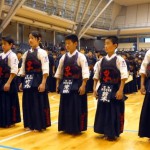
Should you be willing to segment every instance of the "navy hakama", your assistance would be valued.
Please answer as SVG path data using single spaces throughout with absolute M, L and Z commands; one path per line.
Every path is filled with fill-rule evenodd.
M 56 80 L 53 75 L 53 74 L 54 60 L 52 55 L 48 55 L 49 61 L 49 75 L 47 79 L 48 80 L 47 84 L 48 82 L 48 91 L 51 92 L 55 92 L 56 90 Z
M 125 94 L 130 94 L 134 93 L 138 91 L 138 87 L 137 80 L 136 76 L 133 74 L 133 80 L 125 84 L 124 91 Z
M 93 82 L 94 70 L 94 66 L 96 62 L 96 60 L 93 56 L 92 58 L 87 58 L 88 60 L 89 69 L 90 73 L 89 80 L 88 79 L 86 87 L 87 93 L 93 92 L 93 86 L 94 80 Z
M 149 78 L 146 82 L 146 91 L 147 89 L 143 104 L 140 117 L 139 130 L 138 136 L 139 135 L 141 137 L 146 137 L 150 138 L 150 80 Z
M 87 95 L 82 95 L 81 97 L 78 93 L 74 92 L 69 93 L 71 94 L 61 94 L 60 104 L 59 111 L 59 118 L 58 131 L 64 131 L 68 133 L 72 133 L 72 134 L 87 130 Z

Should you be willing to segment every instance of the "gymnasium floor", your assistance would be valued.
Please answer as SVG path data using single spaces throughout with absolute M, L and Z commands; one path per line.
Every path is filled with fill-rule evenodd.
M 0 128 L 0 150 L 57 150 L 149 150 L 150 146 L 150 141 L 146 138 L 139 138 L 137 134 L 138 134 L 138 130 L 139 118 L 142 105 L 143 101 L 143 97 L 139 92 L 135 94 L 127 95 L 128 99 L 126 102 L 125 123 L 125 127 L 124 132 L 117 141 L 113 142 L 108 141 L 103 139 L 101 139 L 100 135 L 93 132 L 93 126 L 96 107 L 96 101 L 92 94 L 88 94 L 88 113 L 89 111 L 88 120 L 88 130 L 80 135 L 75 136 L 66 134 L 62 132 L 58 132 L 57 129 L 58 124 L 57 120 L 58 116 L 59 100 L 59 95 L 55 93 L 50 93 L 49 96 L 51 111 L 52 126 L 45 131 L 41 133 L 37 133 L 29 131 L 25 131 L 23 127 L 23 123 L 16 124 L 14 127 L 5 129 Z M 20 106 L 22 105 L 21 103 L 22 93 L 19 93 L 20 102 Z

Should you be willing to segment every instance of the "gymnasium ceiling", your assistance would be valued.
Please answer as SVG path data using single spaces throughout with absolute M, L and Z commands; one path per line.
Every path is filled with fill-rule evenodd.
M 119 4 L 124 6 L 128 6 L 140 4 L 149 3 L 150 1 L 150 0 L 115 0 L 113 1 Z
M 76 33 L 81 37 L 94 38 L 98 36 L 115 35 L 117 34 L 119 30 L 111 30 L 111 26 L 113 22 L 113 10 L 114 2 L 122 6 L 128 6 L 137 4 L 141 4 L 150 2 L 150 0 L 0 0 L 0 15 L 2 22 L 0 28 L 0 32 L 2 32 L 4 28 L 8 25 L 10 21 L 14 21 L 31 26 L 39 27 L 44 29 L 53 30 L 64 33 Z M 147 32 L 147 34 L 150 30 L 149 28 L 141 28 L 137 29 L 125 29 L 121 31 L 121 35 L 136 34 L 141 34 Z

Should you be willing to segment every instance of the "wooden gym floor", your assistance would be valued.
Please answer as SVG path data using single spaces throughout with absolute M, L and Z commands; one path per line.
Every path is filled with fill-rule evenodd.
M 58 123 L 58 117 L 59 99 L 59 95 L 55 93 L 49 93 L 49 97 L 51 110 L 51 114 L 52 126 L 45 131 L 41 133 L 37 133 L 29 131 L 25 131 L 23 127 L 23 123 L 16 124 L 15 126 L 7 129 L 0 128 L 0 149 L 7 150 L 73 150 L 71 149 L 78 150 L 134 150 L 148 150 L 150 146 L 150 141 L 146 138 L 138 138 L 138 132 L 139 118 L 144 97 L 139 93 L 128 95 L 128 100 L 126 101 L 125 124 L 124 132 L 117 141 L 113 142 L 108 141 L 100 138 L 100 135 L 93 132 L 93 126 L 96 107 L 96 101 L 92 94 L 88 94 L 88 130 L 80 135 L 76 136 L 70 135 L 57 131 Z M 20 105 L 22 107 L 22 93 L 19 93 Z

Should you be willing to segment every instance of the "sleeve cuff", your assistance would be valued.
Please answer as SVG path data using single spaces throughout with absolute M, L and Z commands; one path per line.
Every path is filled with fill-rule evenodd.
M 62 79 L 62 76 L 54 74 L 56 75 L 54 76 L 55 78 Z
M 43 75 L 46 74 L 50 75 L 49 74 L 49 72 L 45 71 L 43 71 Z
M 121 79 L 128 79 L 128 76 L 122 76 Z
M 144 71 L 140 70 L 139 73 L 140 74 L 145 74 L 147 73 L 143 70 Z
M 83 79 L 89 79 L 89 74 L 85 75 L 84 74 Z
M 9 73 L 14 74 L 18 75 L 17 74 L 17 72 L 16 71 L 12 71 Z

